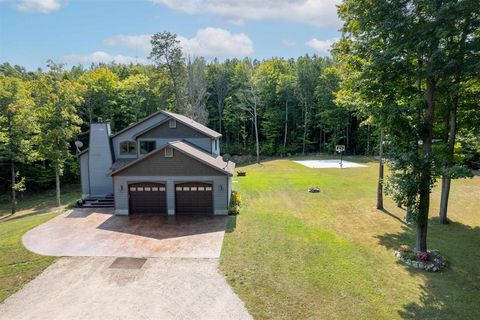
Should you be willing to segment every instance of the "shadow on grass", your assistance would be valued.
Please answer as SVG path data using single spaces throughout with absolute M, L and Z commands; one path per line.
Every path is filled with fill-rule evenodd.
M 55 195 L 51 189 L 45 192 L 33 194 L 26 194 L 18 198 L 17 213 L 13 214 L 9 213 L 10 207 L 9 199 L 0 203 L 0 223 L 3 222 L 21 219 L 33 216 L 48 213 L 61 207 L 56 207 L 56 200 Z M 67 206 L 66 208 L 72 207 L 72 204 L 79 198 L 80 194 L 77 190 L 77 186 L 66 186 L 62 194 L 62 204 Z M 22 213 L 22 211 L 26 211 L 29 213 Z
M 411 302 L 401 306 L 399 316 L 404 319 L 480 319 L 480 306 L 478 298 L 480 291 L 480 250 L 478 245 L 480 241 L 480 228 L 470 226 L 457 222 L 452 222 L 448 225 L 441 225 L 435 217 L 429 220 L 429 232 L 428 245 L 430 249 L 438 249 L 442 255 L 446 257 L 450 266 L 442 272 L 434 273 L 423 271 L 404 265 L 405 269 L 413 276 L 420 276 L 424 279 L 424 283 L 421 287 L 420 303 L 416 302 Z M 397 233 L 388 233 L 377 236 L 380 244 L 391 250 L 397 249 L 401 244 L 415 244 L 415 227 L 404 224 L 401 231 Z
M 227 233 L 233 233 L 236 227 L 236 225 L 237 215 L 229 215 L 228 218 L 225 231 Z
M 381 209 L 380 211 L 389 216 L 400 222 L 405 225 L 408 225 L 408 223 L 404 220 L 393 214 L 388 210 L 384 208 L 385 209 Z

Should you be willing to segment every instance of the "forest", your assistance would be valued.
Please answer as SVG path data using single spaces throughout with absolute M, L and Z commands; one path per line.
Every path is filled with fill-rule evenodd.
M 207 61 L 202 58 L 186 59 L 182 57 L 179 100 L 176 94 L 176 87 L 166 68 L 150 65 L 92 65 L 87 68 L 78 65 L 66 71 L 63 66 L 50 61 L 48 69 L 29 72 L 19 66 L 12 66 L 7 63 L 0 66 L 0 80 L 2 96 L 2 129 L 8 130 L 9 124 L 24 132 L 21 138 L 30 141 L 22 152 L 26 155 L 18 159 L 19 177 L 25 177 L 25 186 L 31 189 L 51 187 L 55 182 L 55 170 L 48 152 L 42 156 L 39 150 L 52 142 L 45 141 L 53 138 L 55 134 L 40 138 L 47 122 L 61 121 L 68 126 L 70 132 L 63 132 L 69 145 L 62 181 L 76 182 L 79 168 L 73 155 L 77 152 L 73 141 L 82 141 L 87 148 L 89 122 L 108 121 L 115 132 L 158 110 L 168 110 L 184 114 L 222 133 L 222 152 L 234 155 L 254 155 L 256 151 L 256 125 L 258 130 L 259 153 L 261 157 L 284 156 L 317 152 L 333 152 L 335 144 L 345 144 L 348 154 L 373 155 L 378 144 L 376 130 L 369 125 L 365 118 L 346 108 L 337 106 L 334 96 L 340 82 L 332 59 L 306 55 L 294 60 L 275 58 L 262 61 L 243 60 Z M 15 100 L 23 106 L 22 114 L 17 115 L 18 119 L 8 119 L 7 104 Z M 63 105 L 58 116 L 63 118 L 43 121 L 50 111 L 45 105 L 57 102 Z M 2 187 L 9 188 L 10 163 L 2 162 Z

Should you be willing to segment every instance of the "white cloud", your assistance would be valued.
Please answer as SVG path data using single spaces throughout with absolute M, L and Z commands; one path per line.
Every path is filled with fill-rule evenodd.
M 198 30 L 196 36 L 190 39 L 182 36 L 177 36 L 183 50 L 186 55 L 195 56 L 201 56 L 207 58 L 215 58 L 244 57 L 253 53 L 253 42 L 245 33 L 233 34 L 228 30 L 217 28 L 207 28 Z M 151 35 L 117 35 L 117 36 L 107 39 L 102 43 L 112 46 L 120 46 L 141 51 L 148 55 L 151 50 L 150 39 Z
M 238 24 L 243 22 L 243 20 L 279 20 L 310 24 L 320 27 L 330 28 L 339 26 L 339 22 L 336 5 L 340 4 L 341 0 L 151 0 L 153 3 L 163 5 L 171 9 L 188 14 L 211 14 L 219 16 L 228 21 L 234 21 Z
M 87 55 L 70 55 L 64 56 L 60 59 L 62 63 L 63 62 L 75 64 L 100 63 L 107 63 L 114 62 L 120 64 L 126 64 L 135 63 L 147 64 L 149 63 L 148 59 L 129 56 L 119 55 L 112 55 L 107 53 L 103 51 L 97 51 Z
M 291 47 L 292 47 L 296 46 L 296 42 L 292 40 L 286 39 L 287 38 L 283 39 L 282 38 L 281 42 L 284 46 Z
M 104 44 L 110 46 L 122 46 L 131 49 L 146 52 L 144 53 L 149 53 L 151 49 L 150 38 L 151 40 L 151 35 L 118 35 L 111 38 L 107 39 L 103 41 Z
M 47 14 L 52 11 L 58 10 L 64 6 L 63 1 L 55 0 L 22 0 L 14 7 L 19 11 L 31 13 L 38 13 Z
M 338 41 L 338 38 L 331 39 L 327 40 L 319 40 L 315 38 L 314 38 L 304 43 L 306 44 L 305 45 L 310 47 L 314 49 L 319 55 L 324 56 L 328 56 L 330 55 L 330 51 L 333 44 Z
M 233 34 L 228 30 L 217 28 L 206 28 L 198 30 L 196 36 L 190 39 L 180 36 L 179 37 L 180 43 L 186 55 L 197 56 L 201 56 L 207 58 L 212 58 L 216 57 L 220 58 L 239 57 L 244 57 L 253 53 L 253 42 L 245 33 Z

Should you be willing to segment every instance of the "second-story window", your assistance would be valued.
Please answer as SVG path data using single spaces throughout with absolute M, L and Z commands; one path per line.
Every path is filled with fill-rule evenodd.
M 169 128 L 176 128 L 176 119 L 173 119 L 173 118 L 169 120 Z
M 156 149 L 156 142 L 154 141 L 140 141 L 140 153 L 142 154 L 146 154 Z
M 124 141 L 120 143 L 120 155 L 136 155 L 137 150 L 136 149 L 136 142 L 132 141 Z

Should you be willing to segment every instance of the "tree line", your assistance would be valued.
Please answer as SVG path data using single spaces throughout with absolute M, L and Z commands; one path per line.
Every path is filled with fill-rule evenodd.
M 89 122 L 108 121 L 115 132 L 158 110 L 168 110 L 186 115 L 222 133 L 222 152 L 234 155 L 253 155 L 258 162 L 261 156 L 284 156 L 317 152 L 333 152 L 336 144 L 346 144 L 348 153 L 373 155 L 375 148 L 376 131 L 352 110 L 337 106 L 334 101 L 339 85 L 339 78 L 332 59 L 307 55 L 294 59 L 273 58 L 268 60 L 234 59 L 207 61 L 202 57 L 190 58 L 184 56 L 174 35 L 164 31 L 152 37 L 152 65 L 93 64 L 89 67 L 75 66 L 68 70 L 62 65 L 49 60 L 46 70 L 27 71 L 24 67 L 0 64 L 0 185 L 6 190 L 11 187 L 13 200 L 17 191 L 43 189 L 57 185 L 58 191 L 60 181 L 75 182 L 78 178 L 78 164 L 74 156 L 77 151 L 73 141 L 80 141 L 88 148 Z

